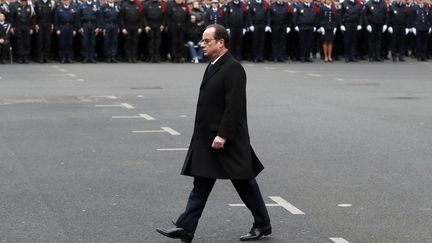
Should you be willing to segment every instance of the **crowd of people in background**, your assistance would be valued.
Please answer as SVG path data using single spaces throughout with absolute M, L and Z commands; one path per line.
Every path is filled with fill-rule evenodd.
M 62 63 L 71 63 L 75 61 L 86 63 L 123 61 L 133 63 L 140 61 L 157 63 L 163 61 L 181 63 L 186 62 L 199 63 L 204 61 L 201 47 L 201 36 L 207 25 L 214 24 L 222 24 L 228 30 L 231 37 L 229 50 L 236 59 L 257 62 L 271 61 L 278 62 L 292 61 L 311 62 L 318 57 L 328 63 L 340 59 L 350 62 L 365 60 L 373 62 L 389 59 L 395 62 L 404 61 L 406 57 L 415 58 L 419 61 L 426 61 L 432 57 L 432 12 L 429 0 L 342 0 L 254 0 L 194 0 L 190 2 L 185 0 L 83 0 L 0 0 L 0 63 L 27 63 L 31 61 L 43 63 L 58 61 Z

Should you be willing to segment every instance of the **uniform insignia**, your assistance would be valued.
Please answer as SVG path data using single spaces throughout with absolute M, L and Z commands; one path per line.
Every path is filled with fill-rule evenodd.
M 302 9 L 299 11 L 302 13 L 304 13 L 304 10 Z
M 20 7 L 16 10 L 20 11 L 22 9 Z

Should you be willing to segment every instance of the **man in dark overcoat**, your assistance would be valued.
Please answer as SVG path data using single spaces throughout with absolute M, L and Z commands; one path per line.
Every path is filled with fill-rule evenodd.
M 229 45 L 229 36 L 225 28 L 220 25 L 209 25 L 203 34 L 201 45 L 205 55 L 211 62 L 207 67 L 200 88 L 193 135 L 181 174 L 194 177 L 194 187 L 189 197 L 185 211 L 180 216 L 175 223 L 176 227 L 168 230 L 157 228 L 158 232 L 168 237 L 179 239 L 185 242 L 191 242 L 209 195 L 217 179 L 230 179 L 241 199 L 250 210 L 254 218 L 253 226 L 249 233 L 240 237 L 242 241 L 259 239 L 271 233 L 270 219 L 257 183 L 255 178 L 264 168 L 252 149 L 248 131 L 246 107 L 246 74 L 241 64 L 234 59 L 228 51 Z

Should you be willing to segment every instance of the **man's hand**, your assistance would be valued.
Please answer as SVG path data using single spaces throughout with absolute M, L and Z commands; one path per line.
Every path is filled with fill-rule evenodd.
M 226 139 L 222 138 L 218 136 L 216 136 L 212 144 L 212 148 L 216 149 L 220 149 L 224 148 L 224 146 Z

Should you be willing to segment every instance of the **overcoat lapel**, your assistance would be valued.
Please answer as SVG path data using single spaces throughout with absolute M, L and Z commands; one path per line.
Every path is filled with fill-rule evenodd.
M 203 77 L 202 83 L 201 84 L 200 89 L 206 84 L 208 80 L 220 70 L 222 66 L 231 56 L 232 55 L 228 52 L 227 52 L 214 64 L 214 68 L 213 66 L 209 72 L 208 69 L 210 65 L 210 63 L 207 67 L 206 71 Z

